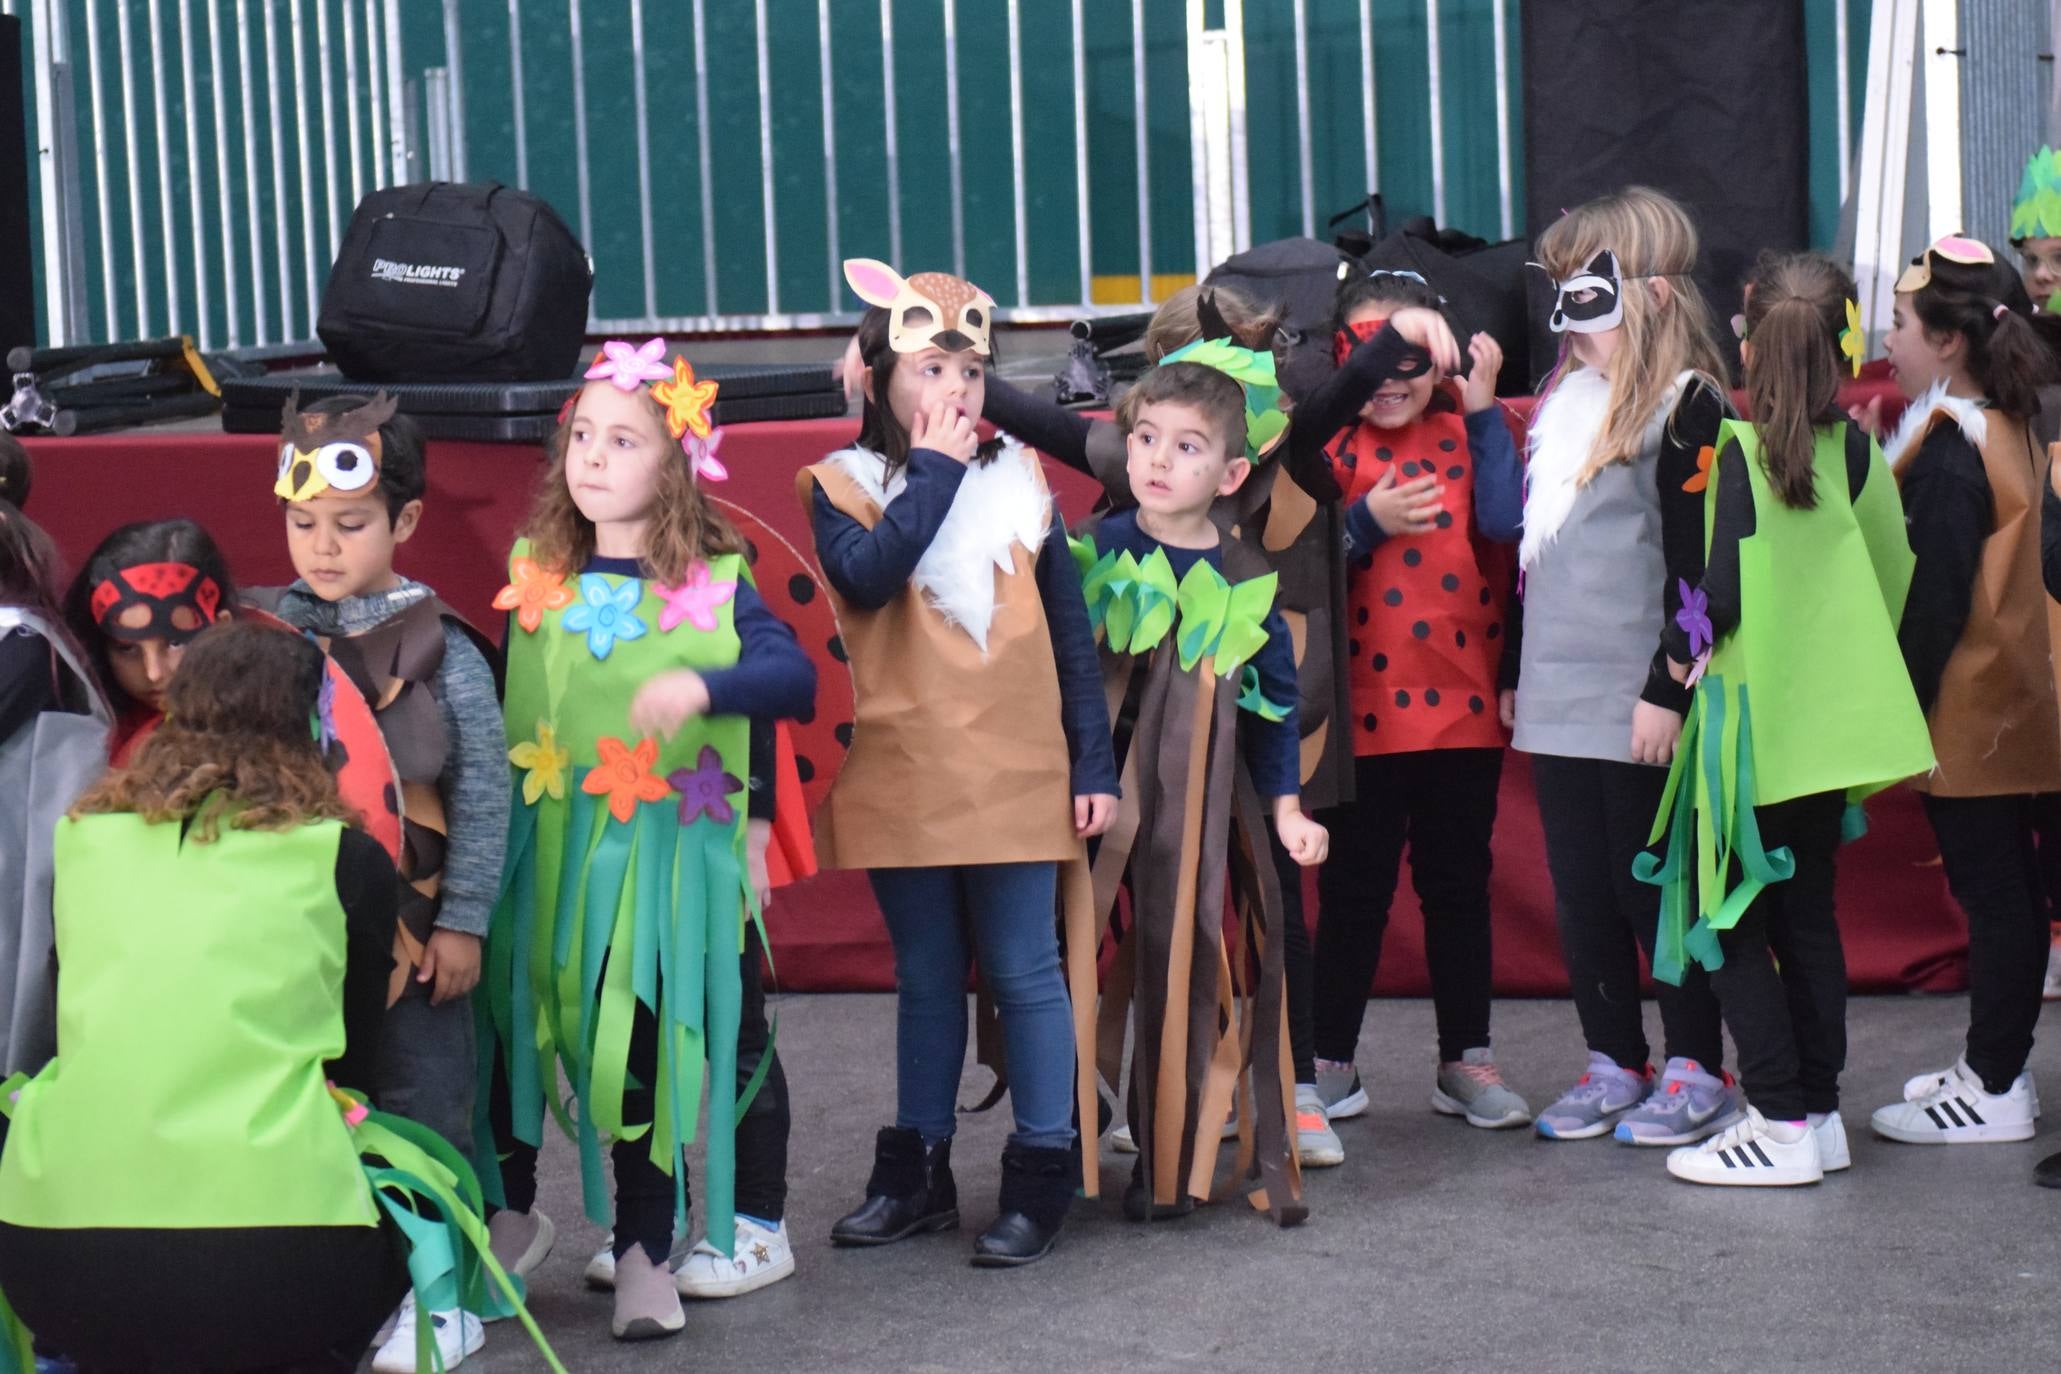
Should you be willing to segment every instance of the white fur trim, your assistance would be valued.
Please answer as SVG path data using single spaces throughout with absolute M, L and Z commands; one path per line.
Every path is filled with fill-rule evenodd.
M 1607 375 L 1586 366 L 1563 374 L 1534 413 L 1527 435 L 1527 468 L 1523 530 L 1519 550 L 1520 568 L 1529 568 L 1543 550 L 1556 539 L 1575 503 L 1585 472 L 1608 418 L 1610 383 Z M 1655 412 L 1664 421 L 1695 372 L 1685 370 L 1669 385 Z
M 996 572 L 1006 576 L 1014 571 L 1013 547 L 1020 544 L 1036 558 L 1050 527 L 1051 499 L 1038 478 L 1031 455 L 1013 440 L 1006 440 L 1002 451 L 991 463 L 970 465 L 946 517 L 913 571 L 912 580 L 944 619 L 964 630 L 984 653 L 996 603 Z M 832 453 L 825 461 L 835 465 L 884 510 L 906 489 L 906 471 L 897 471 L 893 480 L 882 486 L 880 454 L 855 448 Z
M 1987 417 L 1985 408 L 1975 400 L 1950 396 L 1946 392 L 1946 382 L 1942 380 L 1910 402 L 1893 433 L 1883 445 L 1884 456 L 1892 470 L 1899 471 L 1931 429 L 1936 416 L 1943 414 L 1954 421 L 1971 444 L 1980 450 L 1986 441 Z

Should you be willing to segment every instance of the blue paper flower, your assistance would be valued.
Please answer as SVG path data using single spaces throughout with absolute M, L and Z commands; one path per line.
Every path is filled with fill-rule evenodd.
M 1713 626 L 1708 614 L 1708 596 L 1700 587 L 1693 588 L 1683 579 L 1677 579 L 1682 603 L 1675 616 L 1676 624 L 1689 635 L 1691 658 L 1702 655 L 1712 644 L 1714 639 Z
M 605 576 L 589 573 L 579 578 L 581 602 L 566 612 L 562 619 L 563 626 L 569 632 L 585 634 L 589 650 L 596 659 L 607 659 L 617 641 L 633 641 L 646 635 L 647 627 L 633 612 L 642 597 L 641 580 L 625 579 L 620 586 L 612 586 Z

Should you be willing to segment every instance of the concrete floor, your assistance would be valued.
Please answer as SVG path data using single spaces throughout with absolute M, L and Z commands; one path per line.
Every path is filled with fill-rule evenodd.
M 2052 1370 L 2061 1364 L 2061 1195 L 2031 1186 L 2032 1163 L 2058 1146 L 2052 1132 L 2031 1144 L 1934 1149 L 1886 1144 L 1866 1133 L 1868 1112 L 1897 1096 L 1905 1076 L 1952 1060 L 1966 1012 L 1961 998 L 1874 998 L 1853 1003 L 1847 1088 L 1854 1168 L 1808 1190 L 1695 1189 L 1666 1176 L 1660 1152 L 1479 1131 L 1428 1111 L 1432 1030 L 1427 1002 L 1380 1002 L 1371 1007 L 1359 1062 L 1372 1069 L 1370 1113 L 1340 1126 L 1347 1164 L 1308 1176 L 1309 1223 L 1279 1232 L 1239 1202 L 1147 1228 L 1124 1222 L 1115 1204 L 1129 1163 L 1104 1162 L 1105 1198 L 1077 1205 L 1058 1250 L 1025 1271 L 976 1271 L 965 1262 L 972 1234 L 990 1219 L 1007 1108 L 964 1121 L 955 1155 L 967 1230 L 866 1252 L 833 1250 L 827 1230 L 863 1193 L 874 1127 L 892 1117 L 892 999 L 883 996 L 795 996 L 775 1000 L 794 1104 L 789 1218 L 800 1262 L 796 1277 L 742 1300 L 690 1306 L 687 1332 L 655 1346 L 620 1346 L 608 1337 L 609 1298 L 582 1290 L 579 1272 L 605 1234 L 579 1217 L 573 1151 L 561 1141 L 547 1148 L 541 1205 L 562 1226 L 557 1250 L 533 1278 L 532 1308 L 571 1371 L 704 1367 L 793 1371 L 1242 1370 L 1750 1370 L 1794 1365 L 1833 1370 Z M 1539 1107 L 1559 1093 L 1582 1059 L 1572 1004 L 1533 1000 L 1497 1006 L 1498 1054 L 1509 1082 Z M 501 1325 L 467 1368 L 486 1374 L 543 1367 L 521 1332 Z M 2033 1067 L 2061 1091 L 2061 1050 L 2052 1039 L 2036 1050 Z

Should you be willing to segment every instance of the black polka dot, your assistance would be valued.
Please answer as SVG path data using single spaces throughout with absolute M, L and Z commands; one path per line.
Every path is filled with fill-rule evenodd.
M 1385 461 L 1391 460 L 1393 456 L 1392 450 L 1384 446 L 1376 448 L 1375 455 L 1378 460 Z
M 1435 689 L 1427 689 L 1424 694 L 1424 699 L 1427 704 L 1434 707 L 1440 704 L 1440 693 Z
M 1376 727 L 1376 718 L 1371 712 L 1363 715 L 1361 724 L 1365 730 L 1372 732 Z
M 1397 691 L 1394 696 L 1395 703 L 1400 708 L 1407 708 L 1410 704 L 1410 694 L 1406 691 Z
M 1492 593 L 1488 587 L 1485 586 L 1480 590 L 1478 598 L 1481 605 L 1486 606 L 1491 604 L 1493 599 Z
M 1417 476 L 1420 470 L 1419 464 L 1413 461 L 1405 461 L 1401 467 L 1401 473 L 1405 478 Z
M 1457 481 L 1462 479 L 1466 474 L 1465 466 L 1455 465 L 1447 469 L 1447 476 L 1449 480 Z
M 1422 551 L 1416 548 L 1406 549 L 1403 555 L 1403 560 L 1406 566 L 1415 567 L 1422 563 Z
M 1441 588 L 1449 593 L 1456 592 L 1460 589 L 1460 579 L 1456 574 L 1448 573 L 1441 578 Z
M 1498 638 L 1501 631 L 1500 623 L 1491 623 L 1486 630 L 1486 637 L 1492 641 Z
M 1356 623 L 1363 626 L 1367 624 L 1369 620 L 1369 611 L 1365 606 L 1357 607 L 1355 613 Z
M 1383 594 L 1383 600 L 1386 605 L 1392 607 L 1399 606 L 1403 600 L 1403 594 L 1399 588 L 1390 588 Z
M 810 758 L 804 755 L 797 754 L 795 759 L 797 773 L 801 781 L 805 783 L 812 781 L 815 775 L 815 766 Z
M 1468 700 L 1468 706 L 1471 713 L 1479 714 L 1485 710 L 1485 703 L 1479 695 L 1471 695 Z
M 1360 642 L 1356 637 L 1349 640 L 1349 655 L 1356 658 L 1361 652 L 1362 647 Z
M 834 735 L 838 742 L 848 749 L 851 745 L 853 734 L 853 723 L 845 722 L 837 725 L 834 730 Z
M 816 592 L 814 581 L 806 573 L 798 573 L 790 577 L 788 584 L 789 594 L 797 605 L 808 605 L 813 599 Z
M 843 663 L 848 662 L 848 653 L 840 635 L 833 635 L 828 642 L 827 649 L 832 658 L 838 662 Z
M 1419 620 L 1413 624 L 1411 632 L 1414 637 L 1421 640 L 1428 638 L 1430 628 L 1427 622 Z
M 1456 647 L 1464 649 L 1466 646 L 1467 638 L 1464 630 L 1455 630 L 1455 641 Z
M 1448 438 L 1439 441 L 1438 448 L 1444 452 L 1452 452 L 1456 450 L 1457 444 L 1455 440 Z
M 759 549 L 755 541 L 747 539 L 745 554 L 748 565 L 755 566 L 759 559 Z
M 1339 463 L 1349 471 L 1356 470 L 1357 462 L 1357 455 L 1349 449 L 1339 456 Z
M 1372 656 L 1372 667 L 1377 671 L 1385 671 L 1388 665 L 1388 660 L 1386 655 L 1378 652 Z
M 1438 529 L 1449 529 L 1453 523 L 1453 518 L 1450 512 L 1441 511 L 1434 520 Z

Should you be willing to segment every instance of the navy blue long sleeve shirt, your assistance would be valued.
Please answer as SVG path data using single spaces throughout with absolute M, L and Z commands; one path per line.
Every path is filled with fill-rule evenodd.
M 849 603 L 868 610 L 882 608 L 900 595 L 949 511 L 968 468 L 937 450 L 912 449 L 905 470 L 906 484 L 871 530 L 836 508 L 819 487 L 815 491 L 812 522 L 821 566 L 832 585 Z M 1100 673 L 1077 570 L 1067 544 L 1065 527 L 1055 511 L 1035 563 L 1035 575 L 1053 649 L 1061 698 L 1061 722 L 1069 750 L 1074 795 L 1117 794 L 1118 785 Z
M 1238 720 L 1242 751 L 1260 797 L 1269 799 L 1300 794 L 1300 736 L 1297 716 L 1298 682 L 1292 639 L 1279 609 L 1270 609 L 1262 624 L 1267 636 L 1265 645 L 1249 660 L 1260 676 L 1260 690 L 1269 701 L 1289 707 L 1286 716 L 1277 723 L 1251 712 L 1241 712 Z M 1178 580 L 1200 559 L 1222 573 L 1221 550 L 1182 548 L 1160 542 L 1138 526 L 1136 509 L 1108 514 L 1096 528 L 1095 540 L 1098 551 L 1127 551 L 1140 560 L 1156 549 L 1164 552 Z

